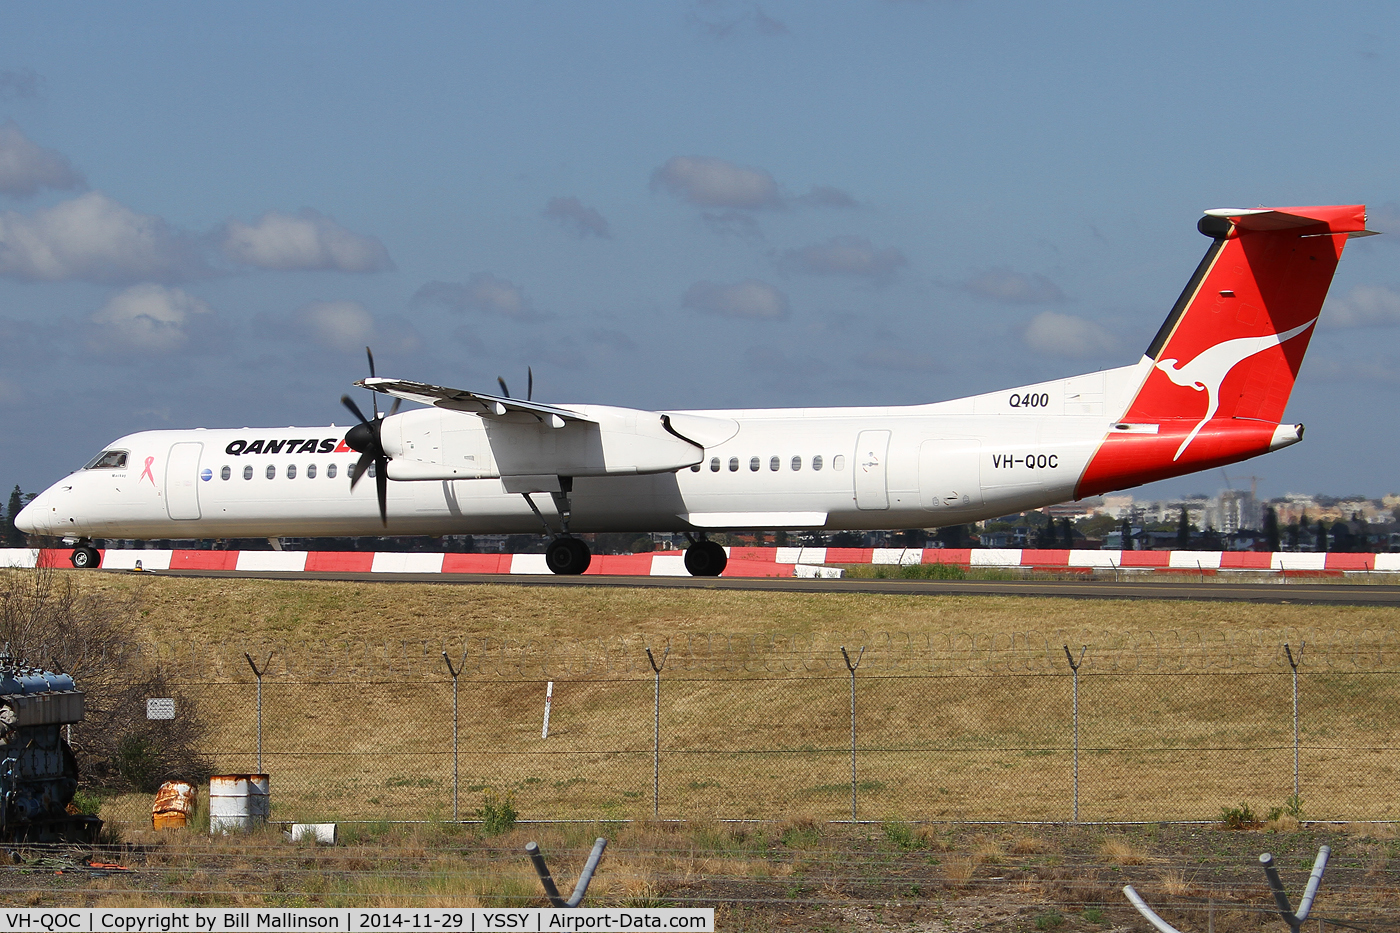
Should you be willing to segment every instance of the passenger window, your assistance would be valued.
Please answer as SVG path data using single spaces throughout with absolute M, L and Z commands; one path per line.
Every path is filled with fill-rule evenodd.
M 729 471 L 733 472 L 737 472 L 739 468 L 739 461 L 737 457 L 731 457 L 729 461 Z
M 837 454 L 832 459 L 832 468 L 836 471 L 842 471 L 844 468 L 844 455 Z
M 368 469 L 367 474 L 370 478 L 375 478 L 377 474 L 377 462 L 371 461 Z
M 246 465 L 243 471 L 243 478 L 250 481 L 253 476 L 254 468 L 250 465 Z
M 689 468 L 691 472 L 700 472 L 701 468 L 700 464 L 694 464 Z
M 823 466 L 823 459 L 821 455 L 815 455 L 812 459 L 812 469 L 815 471 L 820 471 Z
M 713 457 L 710 462 L 710 470 L 713 472 L 718 472 L 721 468 L 721 460 L 717 457 Z
M 770 460 L 769 467 L 771 471 L 776 471 L 780 470 L 781 462 L 779 457 L 773 456 Z
M 309 479 L 314 479 L 317 474 L 317 468 L 315 464 L 308 464 L 306 471 L 306 477 Z
M 328 479 L 334 479 L 337 474 L 337 467 L 335 463 L 332 463 L 328 465 L 326 474 Z
M 231 477 L 231 470 L 229 466 L 226 465 L 221 468 L 221 479 L 225 481 L 229 480 Z
M 792 471 L 800 471 L 802 467 L 802 460 L 801 456 L 794 456 L 791 460 L 791 467 Z
M 760 470 L 760 458 L 756 456 L 751 458 L 749 466 L 750 470 L 756 472 Z
M 270 480 L 274 479 L 276 475 L 276 466 L 271 464 L 267 466 L 265 473 L 267 479 Z
M 127 464 L 127 451 L 112 450 L 103 452 L 87 464 L 83 469 L 124 469 Z
M 297 469 L 295 464 L 289 464 L 286 469 L 286 477 L 289 479 L 295 479 L 297 474 Z

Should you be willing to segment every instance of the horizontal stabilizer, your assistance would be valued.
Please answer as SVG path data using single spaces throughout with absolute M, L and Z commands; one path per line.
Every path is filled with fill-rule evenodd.
M 1205 211 L 1206 216 L 1228 219 L 1234 226 L 1243 231 L 1277 231 L 1305 227 L 1324 226 L 1327 233 L 1346 233 L 1352 236 L 1374 235 L 1376 231 L 1366 230 L 1366 215 L 1364 205 L 1345 205 L 1340 206 L 1237 209 L 1213 209 Z

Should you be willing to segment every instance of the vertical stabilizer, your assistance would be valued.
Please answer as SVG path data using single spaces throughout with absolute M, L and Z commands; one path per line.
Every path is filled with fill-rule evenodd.
M 1296 441 L 1302 429 L 1281 430 L 1280 421 L 1347 238 L 1366 234 L 1364 205 L 1207 211 L 1197 227 L 1213 239 L 1209 250 L 1145 354 L 1146 376 L 1115 431 L 1111 430 L 1080 480 L 1079 496 L 1139 484 L 1241 460 Z

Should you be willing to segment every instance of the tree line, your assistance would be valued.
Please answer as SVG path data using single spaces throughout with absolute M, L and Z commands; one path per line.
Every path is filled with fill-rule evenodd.
M 16 527 L 15 520 L 22 509 L 35 497 L 36 493 L 23 493 L 19 485 L 15 485 L 9 496 L 7 506 L 0 518 L 0 537 L 3 541 L 3 546 L 10 547 L 23 547 L 26 543 L 26 535 Z

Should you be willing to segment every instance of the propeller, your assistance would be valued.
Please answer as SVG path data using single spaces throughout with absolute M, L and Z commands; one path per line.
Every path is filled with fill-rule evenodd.
M 533 375 L 531 367 L 527 367 L 527 401 L 532 400 L 533 388 Z M 497 380 L 504 396 L 508 398 L 513 398 L 506 383 L 502 377 L 498 376 Z
M 347 445 L 362 455 L 352 468 L 350 475 L 352 490 L 373 462 L 375 469 L 376 491 L 382 523 L 387 526 L 387 467 L 389 458 L 383 447 L 381 433 L 384 418 L 393 416 L 398 410 L 402 400 L 396 398 L 387 414 L 381 414 L 377 407 L 377 397 L 372 407 L 374 414 L 372 418 L 367 418 L 348 395 L 342 395 L 341 402 L 356 418 L 358 423 L 347 432 L 345 439 Z M 371 378 L 375 372 L 372 352 L 366 347 Z M 371 389 L 373 396 L 378 394 Z

